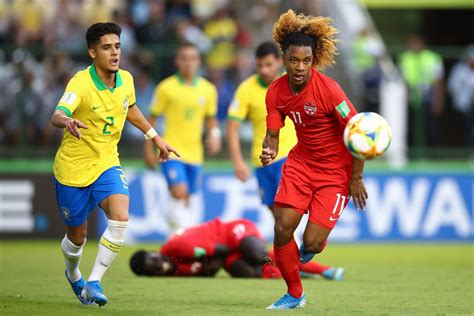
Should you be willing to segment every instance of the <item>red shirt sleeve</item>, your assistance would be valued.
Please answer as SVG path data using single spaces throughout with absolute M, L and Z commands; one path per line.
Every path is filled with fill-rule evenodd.
M 267 125 L 267 129 L 274 130 L 278 130 L 285 126 L 285 122 L 284 124 L 285 115 L 278 110 L 276 102 L 277 92 L 273 84 L 268 90 L 266 96 L 266 104 L 267 114 L 266 119 Z
M 338 84 L 334 81 L 333 81 L 329 90 L 329 103 L 328 105 L 330 110 L 337 119 L 342 126 L 346 126 L 347 122 L 355 115 L 358 113 L 354 106 L 347 97 L 344 92 Z

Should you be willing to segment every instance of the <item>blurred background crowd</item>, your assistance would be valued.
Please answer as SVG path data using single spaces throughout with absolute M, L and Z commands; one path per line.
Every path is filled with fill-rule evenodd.
M 347 0 L 323 1 L 256 0 L 252 1 L 204 0 L 0 0 L 0 154 L 5 157 L 52 156 L 60 139 L 60 132 L 49 124 L 49 118 L 72 75 L 89 64 L 85 42 L 85 29 L 97 21 L 114 21 L 122 27 L 122 54 L 121 67 L 130 71 L 135 77 L 137 103 L 146 115 L 155 85 L 175 71 L 173 60 L 175 49 L 180 42 L 189 41 L 198 46 L 203 56 L 202 75 L 215 84 L 219 93 L 218 117 L 224 128 L 227 111 L 236 86 L 254 71 L 253 50 L 262 40 L 271 40 L 272 26 L 279 14 L 291 8 L 298 12 L 329 15 L 335 19 L 337 27 L 342 19 L 333 17 L 331 8 Z M 360 110 L 380 111 L 380 87 L 384 74 L 384 59 L 395 65 L 407 88 L 407 136 L 411 155 L 423 158 L 451 158 L 468 157 L 474 147 L 473 137 L 474 87 L 474 45 L 474 16 L 472 3 L 456 8 L 407 7 L 387 8 L 377 6 L 377 1 L 367 0 L 359 5 L 367 4 L 371 23 L 351 32 L 341 27 L 341 43 L 338 65 L 328 72 L 335 76 Z M 127 126 L 121 143 L 132 146 L 142 140 L 143 136 Z M 120 151 L 125 155 L 131 151 Z

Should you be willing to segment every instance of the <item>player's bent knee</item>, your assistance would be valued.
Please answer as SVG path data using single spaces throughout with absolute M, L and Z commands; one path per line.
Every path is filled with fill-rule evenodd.
M 79 246 L 83 245 L 87 237 L 87 233 L 82 231 L 80 231 L 68 230 L 67 235 L 67 237 L 74 245 Z
M 274 227 L 274 231 L 275 235 L 276 236 L 280 239 L 284 239 L 289 241 L 293 237 L 294 229 L 293 227 L 288 225 L 284 225 L 281 223 L 276 222 Z
M 129 220 L 129 216 L 128 212 L 124 212 L 124 213 L 115 214 L 111 214 L 108 219 L 111 220 L 121 222 L 128 222 Z
M 304 239 L 304 244 L 305 250 L 311 253 L 315 253 L 317 254 L 321 253 L 324 249 L 327 243 L 327 241 L 326 240 L 322 241 L 314 239 L 310 240 L 306 239 Z

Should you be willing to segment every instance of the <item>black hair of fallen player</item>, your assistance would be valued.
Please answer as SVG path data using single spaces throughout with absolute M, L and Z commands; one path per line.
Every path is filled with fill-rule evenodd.
M 88 48 L 90 48 L 95 45 L 99 42 L 101 37 L 105 35 L 112 34 L 116 34 L 120 39 L 121 31 L 121 27 L 113 22 L 107 22 L 103 23 L 96 23 L 92 25 L 87 29 L 86 36 L 86 40 Z
M 285 37 L 284 38 L 281 43 L 281 47 L 283 52 L 286 53 L 288 48 L 291 46 L 310 46 L 314 55 L 314 53 L 317 47 L 317 39 L 313 36 L 310 35 L 303 32 L 295 32 L 289 34 Z
M 281 55 L 279 48 L 273 43 L 271 42 L 264 42 L 259 45 L 258 46 L 255 51 L 255 57 L 258 58 L 267 57 L 265 56 L 271 55 L 276 56 L 274 57 L 279 58 Z
M 131 258 L 130 261 L 130 267 L 133 272 L 137 275 L 144 275 L 145 273 L 145 259 L 148 253 L 144 250 L 140 250 L 136 252 L 135 252 Z

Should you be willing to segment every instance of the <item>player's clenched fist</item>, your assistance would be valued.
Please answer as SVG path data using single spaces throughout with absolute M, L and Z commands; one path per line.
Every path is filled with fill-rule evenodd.
M 267 147 L 265 148 L 263 148 L 262 153 L 259 157 L 263 166 L 267 166 L 268 165 L 274 160 L 276 156 L 276 152 L 273 150 Z
M 70 133 L 74 136 L 79 139 L 81 139 L 81 134 L 79 130 L 79 128 L 83 128 L 86 129 L 88 128 L 87 125 L 76 119 L 70 119 L 66 121 L 65 127 L 68 131 Z

